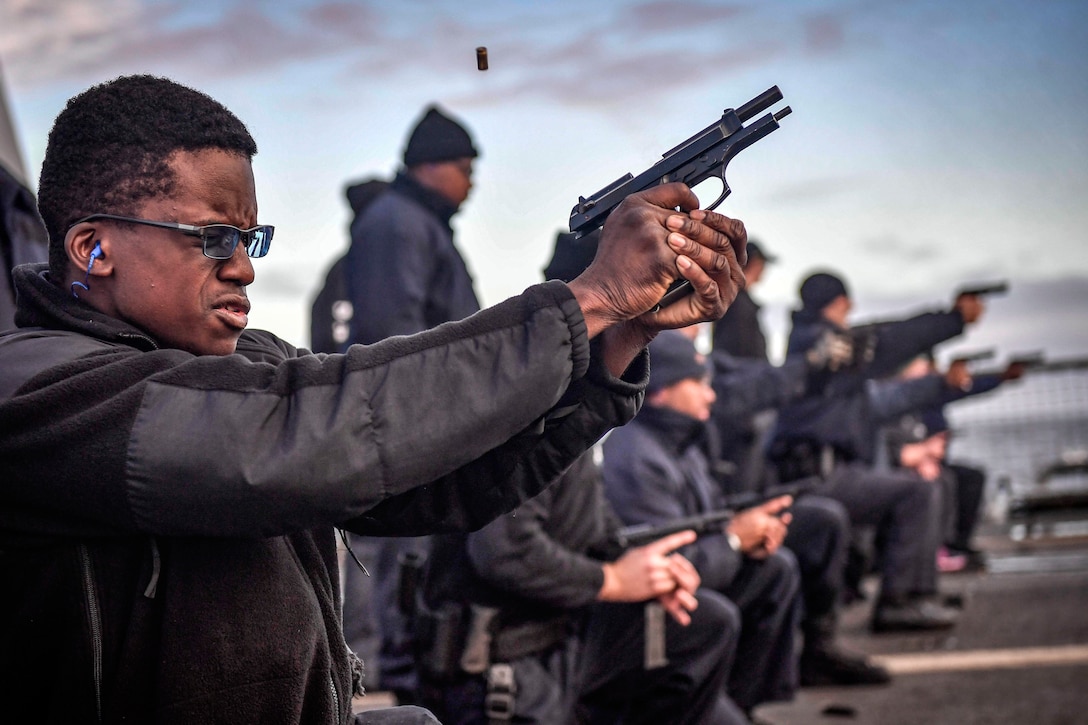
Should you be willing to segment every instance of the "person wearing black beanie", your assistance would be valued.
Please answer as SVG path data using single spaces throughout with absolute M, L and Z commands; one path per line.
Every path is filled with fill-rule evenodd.
M 811 275 L 804 280 L 799 290 L 802 307 L 794 315 L 795 319 L 807 322 L 823 318 L 845 329 L 847 325 L 847 317 L 852 307 L 849 291 L 844 281 L 836 275 L 829 272 L 818 272 Z
M 711 369 L 690 338 L 680 331 L 670 330 L 660 333 L 649 345 L 649 377 L 646 402 L 633 421 L 612 431 L 604 443 L 603 475 L 605 495 L 624 525 L 655 524 L 726 508 L 721 489 L 711 475 L 705 447 L 706 423 L 716 396 L 710 384 Z M 726 596 L 734 605 L 742 623 L 735 658 L 726 691 L 738 707 L 747 712 L 765 702 L 791 699 L 798 681 L 795 630 L 801 615 L 800 571 L 795 557 L 781 546 L 792 516 L 784 510 L 792 501 L 787 497 L 778 497 L 738 513 L 719 532 L 704 535 L 683 550 L 701 576 L 703 586 Z
M 408 168 L 422 164 L 448 161 L 463 158 L 477 158 L 479 154 L 468 131 L 459 123 L 444 113 L 434 104 L 426 109 L 424 114 L 413 130 L 404 151 L 403 158 L 404 165 Z
M 410 131 L 402 153 L 403 165 L 385 190 L 356 212 L 350 229 L 351 241 L 344 267 L 350 307 L 349 333 L 344 346 L 356 343 L 371 344 L 391 336 L 412 334 L 470 316 L 481 308 L 467 264 L 455 244 L 451 220 L 470 195 L 473 163 L 481 154 L 465 126 L 434 104 L 426 106 Z M 352 536 L 352 545 L 374 577 L 367 577 L 354 567 L 346 568 L 344 598 L 344 629 L 348 643 L 367 659 L 370 688 L 394 691 L 401 702 L 417 702 L 417 681 L 412 644 L 406 621 L 395 604 L 398 560 L 411 555 L 426 555 L 427 538 L 365 538 Z
M 944 629 L 955 626 L 958 614 L 942 605 L 938 596 L 936 560 L 940 537 L 932 535 L 940 509 L 939 490 L 911 473 L 877 467 L 882 428 L 908 410 L 929 404 L 930 396 L 939 394 L 943 380 L 923 381 L 889 390 L 875 384 L 921 353 L 964 332 L 965 326 L 979 320 L 983 304 L 973 295 L 957 295 L 952 308 L 852 328 L 846 321 L 852 305 L 846 283 L 836 274 L 822 271 L 809 275 L 800 286 L 801 308 L 794 312 L 786 355 L 806 353 L 828 331 L 847 335 L 853 348 L 852 362 L 833 373 L 818 392 L 797 400 L 780 410 L 765 451 L 782 483 L 815 473 L 825 478 L 822 494 L 843 504 L 854 527 L 874 527 L 882 544 L 879 560 L 881 582 L 870 625 L 875 632 Z
M 820 310 L 840 296 L 850 297 L 845 283 L 837 276 L 827 272 L 819 272 L 811 275 L 805 279 L 800 288 L 800 295 L 803 307 L 807 309 Z

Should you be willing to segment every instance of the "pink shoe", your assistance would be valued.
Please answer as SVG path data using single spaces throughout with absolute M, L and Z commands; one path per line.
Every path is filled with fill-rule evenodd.
M 958 572 L 964 570 L 967 565 L 967 557 L 962 554 L 951 554 L 946 548 L 942 547 L 937 554 L 937 568 L 939 572 L 946 573 Z

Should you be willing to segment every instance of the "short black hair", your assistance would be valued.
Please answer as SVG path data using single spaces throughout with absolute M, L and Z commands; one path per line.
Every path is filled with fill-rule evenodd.
M 164 78 L 147 75 L 122 76 L 90 88 L 70 99 L 55 121 L 48 139 L 38 190 L 38 207 L 49 235 L 49 263 L 52 278 L 60 283 L 68 264 L 63 240 L 70 226 L 81 217 L 97 213 L 134 215 L 138 202 L 171 193 L 176 180 L 167 160 L 174 152 L 219 149 L 252 158 L 258 149 L 246 126 L 223 105 L 203 93 Z

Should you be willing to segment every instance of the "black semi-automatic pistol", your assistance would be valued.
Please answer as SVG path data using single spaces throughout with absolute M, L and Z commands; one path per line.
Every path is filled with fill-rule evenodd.
M 705 209 L 714 210 L 731 192 L 725 173 L 728 162 L 741 151 L 777 129 L 781 120 L 791 112 L 789 105 L 776 112 L 766 114 L 746 126 L 746 122 L 784 98 L 778 87 L 774 86 L 736 109 L 726 109 L 719 120 L 664 154 L 661 160 L 637 176 L 627 174 L 589 197 L 580 197 L 570 215 L 570 230 L 580 236 L 598 229 L 619 203 L 629 195 L 664 183 L 681 182 L 691 188 L 712 177 L 720 177 L 723 186 L 720 196 Z M 654 309 L 659 309 L 691 292 L 688 280 L 677 280 Z
M 984 296 L 1008 293 L 1009 287 L 1009 283 L 1005 281 L 1000 281 L 993 283 L 968 285 L 957 290 L 956 297 L 968 295 L 977 296 Z

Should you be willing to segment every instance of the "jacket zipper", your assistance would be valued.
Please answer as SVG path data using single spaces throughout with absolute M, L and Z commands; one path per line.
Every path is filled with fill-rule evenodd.
M 330 664 L 327 682 L 332 698 L 337 723 L 345 723 L 352 722 L 353 717 L 350 699 L 346 719 L 341 719 L 341 698 L 336 683 L 336 675 L 334 663 L 335 659 L 332 655 L 332 644 L 329 640 L 329 633 L 327 625 L 325 629 L 326 642 L 330 652 Z M 317 611 L 324 622 L 323 615 L 317 595 L 318 583 L 315 579 L 315 574 L 307 570 L 302 564 L 298 554 L 289 538 L 284 537 L 284 543 L 300 571 L 310 584 L 309 590 L 310 596 Z
M 102 722 L 102 652 L 103 648 L 102 637 L 101 614 L 97 595 L 94 584 L 94 579 L 89 552 L 85 544 L 80 544 L 78 548 L 79 552 L 84 590 L 84 596 L 87 607 L 92 649 L 92 665 L 97 721 Z
M 341 711 L 340 700 L 335 681 L 334 672 L 330 667 L 329 676 L 329 683 L 334 705 L 334 710 L 337 714 L 337 718 L 339 721 Z

